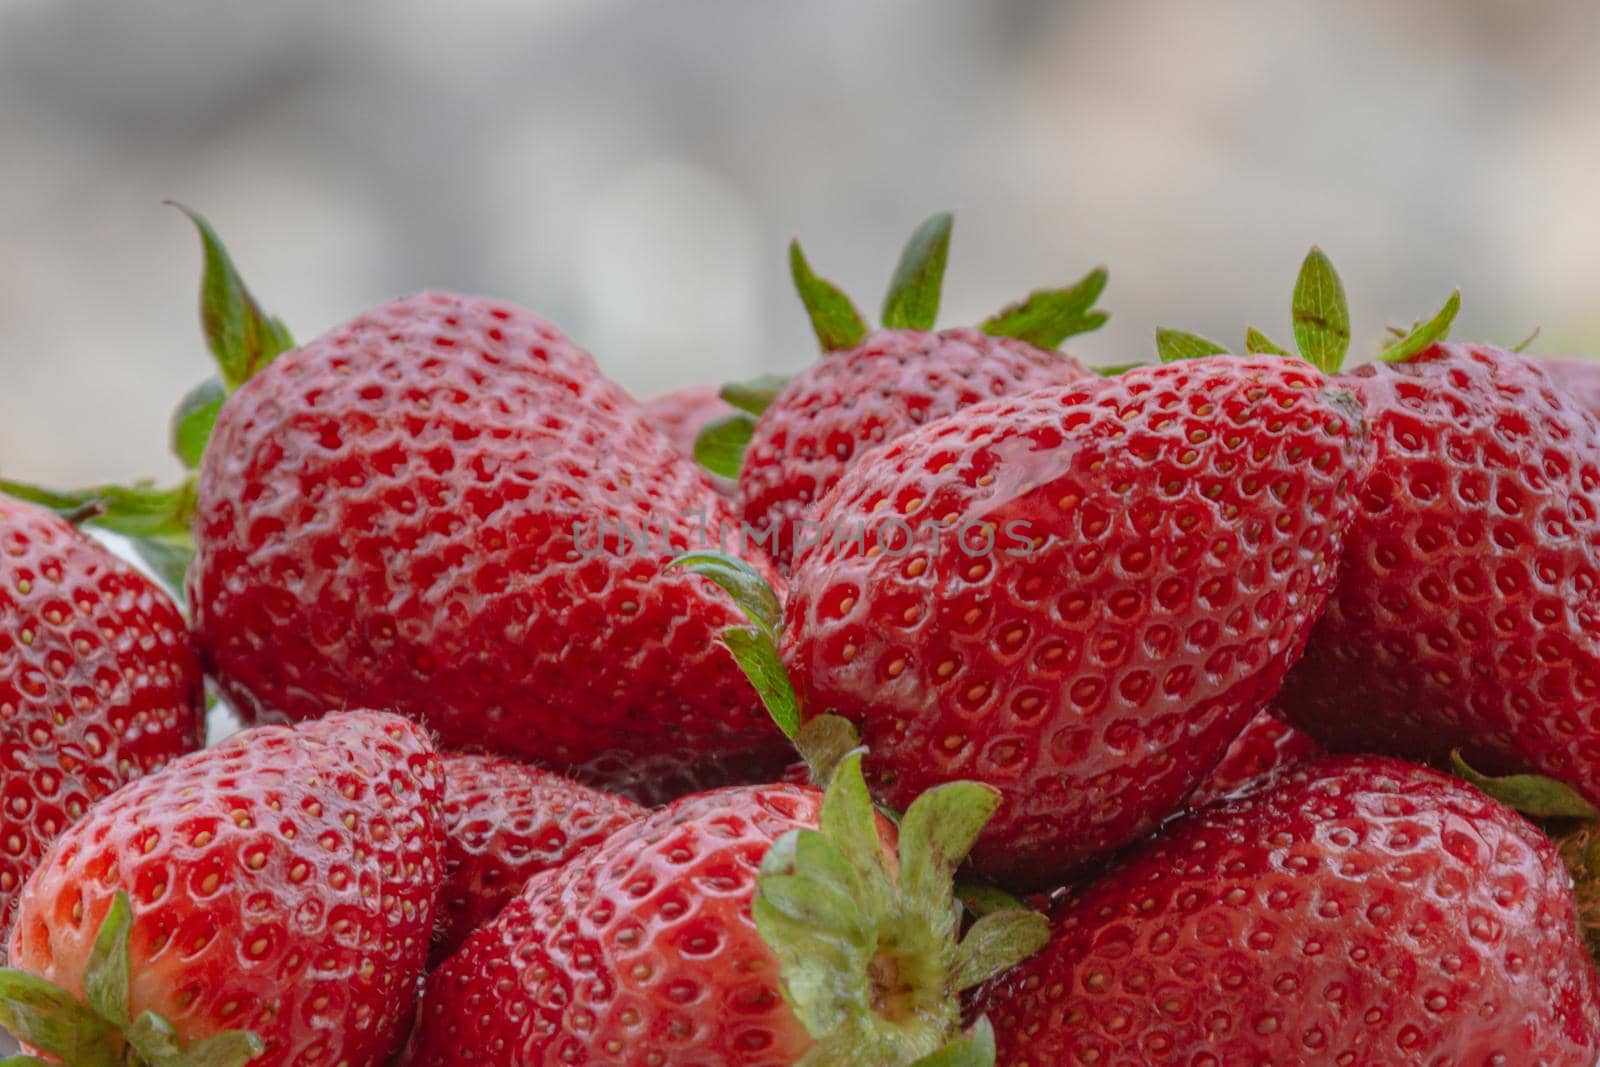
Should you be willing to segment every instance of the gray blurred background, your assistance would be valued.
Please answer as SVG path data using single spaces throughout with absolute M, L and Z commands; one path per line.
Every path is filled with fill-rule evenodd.
M 175 474 L 164 447 L 168 408 L 208 368 L 194 319 L 198 248 L 186 222 L 159 202 L 176 197 L 210 214 L 260 299 L 306 339 L 369 304 L 428 285 L 477 290 L 522 302 L 560 323 L 636 392 L 804 365 L 815 351 L 786 275 L 783 243 L 803 233 L 813 262 L 874 311 L 901 241 L 923 215 L 948 205 L 959 214 L 943 321 L 972 321 L 1032 287 L 1071 280 L 1098 262 L 1111 266 L 1110 328 L 1070 347 L 1098 363 L 1145 358 L 1158 322 L 1236 341 L 1248 320 L 1287 340 L 1287 297 L 1306 246 L 1321 242 L 1350 286 L 1358 351 L 1374 350 L 1385 324 L 1428 315 L 1457 284 L 1467 297 L 1457 334 L 1510 343 L 1542 325 L 1541 351 L 1600 351 L 1600 5 L 1485 0 L 1425 3 L 1137 2 L 1075 4 L 1028 0 L 489 0 L 220 4 L 191 0 L 0 0 L 0 470 L 12 476 L 65 483 Z

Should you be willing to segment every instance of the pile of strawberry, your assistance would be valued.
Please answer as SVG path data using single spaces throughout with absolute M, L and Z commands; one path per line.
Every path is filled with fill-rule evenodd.
M 1032 296 L 972 329 L 934 330 L 952 223 L 936 215 L 907 244 L 876 329 L 791 246 L 791 268 L 824 354 L 803 373 L 635 401 L 550 323 L 504 302 L 434 291 L 391 302 L 301 346 L 255 301 L 206 220 L 194 214 L 205 255 L 201 320 L 219 372 L 184 399 L 172 422 L 183 482 L 59 491 L 0 481 L 0 893 L 10 968 L 0 971 L 0 1023 L 30 1051 L 4 1064 L 88 1067 L 556 1067 L 1050 1067 L 1054 1065 L 1523 1064 L 1593 1066 L 1600 1057 L 1600 989 L 1587 941 L 1600 923 L 1600 396 L 1589 365 L 1444 342 L 1459 301 L 1393 338 L 1374 363 L 1341 373 L 1351 328 L 1339 278 L 1314 249 L 1293 291 L 1294 354 L 1252 329 L 1241 355 L 1191 333 L 1159 331 L 1156 364 L 1089 369 L 1056 349 L 1103 322 L 1104 271 Z M 230 704 L 246 727 L 205 747 L 209 700 Z M 148 567 L 128 565 L 81 528 L 115 533 Z

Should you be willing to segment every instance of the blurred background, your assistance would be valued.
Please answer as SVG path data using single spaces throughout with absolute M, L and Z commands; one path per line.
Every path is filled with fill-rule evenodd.
M 304 340 L 370 304 L 429 285 L 475 290 L 518 301 L 556 320 L 635 392 L 805 365 L 816 351 L 786 275 L 784 242 L 801 233 L 814 264 L 874 312 L 903 238 L 933 209 L 958 211 L 943 322 L 972 322 L 1031 288 L 1073 280 L 1098 262 L 1111 266 L 1110 327 L 1068 347 L 1096 363 L 1147 358 L 1156 324 L 1176 325 L 1236 343 L 1248 321 L 1287 341 L 1288 294 L 1306 246 L 1319 241 L 1342 270 L 1352 299 L 1357 352 L 1374 352 L 1385 326 L 1431 314 L 1454 285 L 1466 292 L 1456 336 L 1513 343 L 1541 325 L 1540 352 L 1600 350 L 1600 4 L 1493 0 L 1315 5 L 1231 0 L 1076 4 L 1033 0 L 487 0 L 218 4 L 197 0 L 0 0 L 0 471 L 55 483 L 176 475 L 164 442 L 168 409 L 208 368 L 195 319 L 199 247 L 187 223 L 160 201 L 175 197 L 209 214 L 258 297 Z

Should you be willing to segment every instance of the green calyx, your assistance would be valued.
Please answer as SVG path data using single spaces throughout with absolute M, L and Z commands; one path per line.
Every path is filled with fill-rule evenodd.
M 1094 306 L 1106 287 L 1109 273 L 1098 267 L 1068 287 L 1038 290 L 985 320 L 979 328 L 990 336 L 1014 338 L 1045 350 L 1056 349 L 1069 337 L 1099 329 L 1110 315 Z M 950 212 L 940 212 L 923 221 L 904 247 L 884 300 L 881 321 L 887 329 L 932 330 L 937 320 L 954 219 Z M 737 478 L 756 422 L 786 380 L 769 376 L 752 383 L 733 383 L 723 389 L 721 396 L 741 411 L 709 423 L 696 439 L 695 458 L 707 469 L 721 477 Z M 789 244 L 788 257 L 794 284 L 824 354 L 860 346 L 870 333 L 869 323 L 841 288 L 815 273 L 796 238 Z
M 200 291 L 201 328 L 219 373 L 191 389 L 172 414 L 169 430 L 171 449 L 187 472 L 197 471 L 219 413 L 228 395 L 294 343 L 282 321 L 265 313 L 248 290 L 219 237 L 204 216 L 182 205 L 172 204 L 193 222 L 201 238 L 204 263 Z M 177 598 L 183 598 L 185 573 L 194 553 L 190 529 L 194 511 L 196 476 L 191 472 L 178 484 L 164 488 L 145 481 L 130 486 L 108 485 L 76 490 L 58 490 L 20 481 L 0 479 L 0 491 L 48 508 L 75 524 L 99 527 L 129 538 L 136 553 Z
M 1486 775 L 1472 768 L 1458 749 L 1451 752 L 1451 763 L 1454 773 L 1493 798 L 1527 816 L 1536 819 L 1559 818 L 1600 819 L 1600 810 L 1571 787 L 1555 779 L 1535 774 L 1517 774 L 1500 777 Z
M 1292 353 L 1252 326 L 1245 335 L 1245 351 L 1250 354 L 1297 355 L 1327 374 L 1338 373 L 1350 348 L 1351 330 L 1347 297 L 1342 282 L 1327 255 L 1314 245 L 1303 262 L 1291 298 L 1291 320 L 1297 353 Z M 1460 293 L 1454 292 L 1435 316 L 1395 335 L 1375 358 L 1385 362 L 1405 362 L 1446 337 L 1460 307 Z M 1161 327 L 1157 332 L 1157 354 L 1161 362 L 1230 353 L 1229 347 L 1198 335 Z
M 263 1042 L 251 1031 L 228 1031 L 184 1045 L 166 1019 L 150 1011 L 132 1018 L 129 1006 L 131 907 L 127 893 L 118 891 L 104 917 L 84 970 L 84 1001 L 27 971 L 0 969 L 0 1024 L 21 1042 L 72 1067 L 241 1067 L 264 1052 Z M 23 1055 L 2 1061 L 0 1065 L 46 1065 L 47 1061 Z
M 759 932 L 781 962 L 781 986 L 787 1002 L 817 1043 L 797 1067 L 946 1067 L 993 1064 L 993 1037 L 986 1024 L 965 1035 L 960 1030 L 960 993 L 1011 967 L 1042 947 L 1049 935 L 1045 917 L 1020 908 L 987 913 L 961 934 L 962 910 L 954 892 L 954 874 L 999 803 L 997 791 L 972 782 L 951 783 L 929 790 L 911 804 L 900 824 L 896 851 L 887 849 L 861 770 L 859 749 L 843 758 L 824 796 L 818 829 L 791 831 L 774 844 L 763 861 L 752 911 Z
M 987 334 L 1021 340 L 1043 349 L 1054 349 L 1069 337 L 1099 329 L 1110 315 L 1093 307 L 1107 285 L 1108 275 L 1104 268 L 1096 268 L 1072 285 L 1056 289 L 1044 289 L 988 318 L 979 327 Z M 889 329 L 930 330 L 937 320 L 954 219 L 950 212 L 940 212 L 923 221 L 904 247 L 883 303 L 882 324 Z M 793 280 L 824 353 L 856 347 L 870 332 L 866 321 L 842 289 L 814 273 L 796 238 L 788 248 Z

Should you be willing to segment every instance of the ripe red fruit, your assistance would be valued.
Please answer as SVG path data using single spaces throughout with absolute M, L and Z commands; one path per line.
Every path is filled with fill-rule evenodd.
M 1285 722 L 1270 711 L 1262 711 L 1255 716 L 1232 742 L 1221 760 L 1189 800 L 1190 807 L 1201 807 L 1246 790 L 1254 790 L 1276 779 L 1281 773 L 1320 752 L 1315 741 L 1308 735 Z
M 589 356 L 533 314 L 477 297 L 427 293 L 387 304 L 272 362 L 239 388 L 221 411 L 201 471 L 190 585 L 197 632 L 223 687 L 248 718 L 307 718 L 352 702 L 391 708 L 426 723 L 447 747 L 483 749 L 564 769 L 613 753 L 648 754 L 687 763 L 759 752 L 782 744 L 733 660 L 710 637 L 737 616 L 726 597 L 687 574 L 663 573 L 664 564 L 729 514 L 702 474 L 646 425 L 635 403 L 599 373 Z
M 203 740 L 203 678 L 183 620 L 175 605 L 154 583 L 48 511 L 0 495 L 0 789 L 0 926 L 9 920 L 13 897 L 57 834 L 117 787 L 199 746 Z
M 929 218 L 907 244 L 885 303 L 882 330 L 872 333 L 843 292 L 812 273 L 796 241 L 790 248 L 795 285 L 813 323 L 823 351 L 822 359 L 790 380 L 763 411 L 753 428 L 738 476 L 743 519 L 750 528 L 769 537 L 773 560 L 786 567 L 819 535 L 805 520 L 827 521 L 812 508 L 846 472 L 876 448 L 917 427 L 982 401 L 1092 376 L 1078 362 L 1054 350 L 1066 337 L 1098 328 L 1108 315 L 1091 309 L 1106 285 L 1106 271 L 1095 270 L 1071 288 L 1036 292 L 1025 302 L 988 319 L 980 329 L 934 330 L 952 222 L 947 213 Z
M 1519 816 L 1460 780 L 1383 757 L 1330 757 L 1302 765 L 1269 790 L 1202 811 L 1180 822 L 1058 911 L 1046 950 L 992 983 L 978 999 L 999 1034 L 999 1062 L 1014 1067 L 1078 1064 L 1541 1064 L 1547 1067 L 1593 1067 L 1600 1050 L 1600 989 L 1577 929 L 1570 883 L 1552 844 Z
M 1290 674 L 1279 703 L 1290 720 L 1333 749 L 1377 751 L 1439 762 L 1458 747 L 1471 765 L 1492 773 L 1533 770 L 1570 783 L 1594 801 L 1600 796 L 1600 577 L 1600 425 L 1551 380 L 1537 362 L 1484 345 L 1437 345 L 1402 364 L 1366 366 L 1344 378 L 1362 395 L 1374 443 L 1374 465 L 1361 493 L 1338 586 L 1299 666 Z
M 868 772 L 886 803 L 898 807 L 936 783 L 970 778 L 999 788 L 1004 805 L 972 855 L 978 873 L 1018 891 L 1059 886 L 1078 867 L 1136 840 L 1182 803 L 1271 696 L 1300 650 L 1332 583 L 1351 506 L 1362 438 L 1353 400 L 1301 361 L 1269 356 L 1193 359 L 979 405 L 903 437 L 845 475 L 820 507 L 840 530 L 865 532 L 864 540 L 833 539 L 801 558 L 784 613 L 783 658 L 808 716 L 832 711 L 859 723 L 869 751 Z
M 536 872 L 560 866 L 646 813 L 644 809 L 628 800 L 584 786 L 556 774 L 500 758 L 452 753 L 441 758 L 445 789 L 443 820 L 445 838 L 444 873 L 433 952 L 436 961 L 450 955 L 472 931 L 490 921 Z
M 936 331 L 880 330 L 852 349 L 831 353 L 792 379 L 758 420 L 741 469 L 739 483 L 744 521 L 757 530 L 777 532 L 773 557 L 785 564 L 820 532 L 801 526 L 809 516 L 826 527 L 828 516 L 813 514 L 813 505 L 872 450 L 917 427 L 986 400 L 1079 380 L 1092 375 L 1072 358 L 1008 338 L 989 336 L 973 328 Z
M 1043 917 L 1014 910 L 985 918 L 960 940 L 951 877 L 994 804 L 992 792 L 965 782 L 931 794 L 905 813 L 897 855 L 886 852 L 895 830 L 871 806 L 856 754 L 842 764 L 825 796 L 812 787 L 782 784 L 729 789 L 687 797 L 626 827 L 567 865 L 533 875 L 520 895 L 429 977 L 411 1062 L 430 1067 L 542 1067 L 581 1063 L 594 1067 L 689 1064 L 699 1067 L 772 1067 L 850 1063 L 903 1067 L 961 1040 L 959 994 L 1043 943 Z M 993 1039 L 984 1026 L 974 1040 Z
M 115 792 L 60 838 L 22 892 L 9 948 L 13 970 L 0 975 L 0 1007 L 19 1038 L 72 1062 L 92 1063 L 42 1043 L 51 1033 L 17 1015 L 18 988 L 35 988 L 41 978 L 71 995 L 57 1005 L 73 1035 L 99 1034 L 100 1047 L 129 1050 L 126 1062 L 153 1063 L 163 1029 L 138 1022 L 145 1011 L 165 1017 L 171 1038 L 183 1046 L 252 1030 L 256 1053 L 225 1061 L 264 1067 L 318 1062 L 371 1067 L 384 1063 L 402 1041 L 427 953 L 441 873 L 441 778 L 438 760 L 418 726 L 395 715 L 351 711 L 295 727 L 259 727 L 187 756 Z M 128 953 L 118 981 L 124 995 L 106 997 L 107 963 L 103 919 Z

